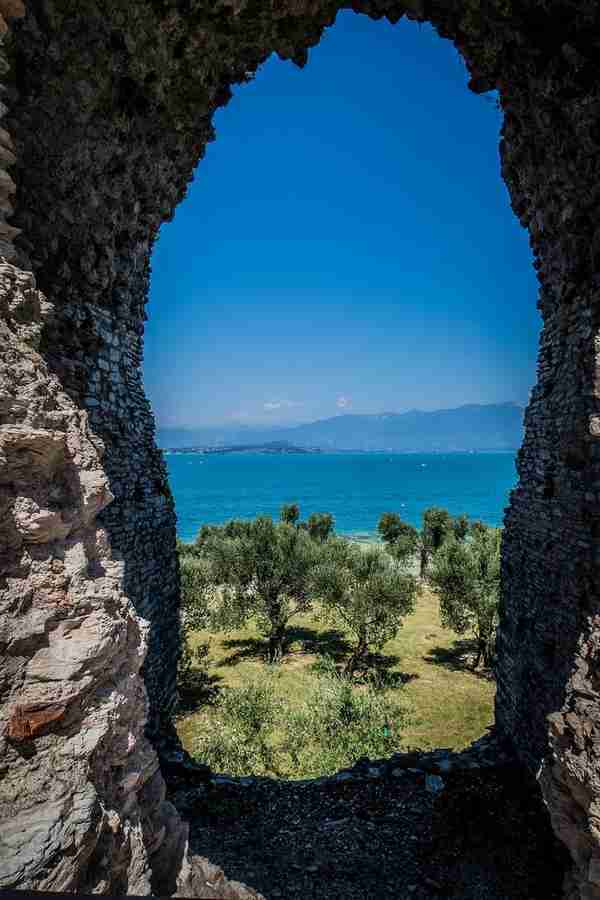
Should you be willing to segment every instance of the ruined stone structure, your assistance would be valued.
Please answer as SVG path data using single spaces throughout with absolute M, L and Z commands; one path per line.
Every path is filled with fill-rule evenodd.
M 160 224 L 171 216 L 212 133 L 211 116 L 273 51 L 301 66 L 343 5 L 376 18 L 429 20 L 464 56 L 474 92 L 498 88 L 505 117 L 501 147 L 502 170 L 516 215 L 530 233 L 544 322 L 537 382 L 527 413 L 525 442 L 519 458 L 519 481 L 507 512 L 498 672 L 497 730 L 538 778 L 555 827 L 574 859 L 564 896 L 600 899 L 600 608 L 598 597 L 600 514 L 600 158 L 600 6 L 591 0 L 257 0 L 0 0 L 0 77 L 0 529 L 0 886 L 109 892 L 250 896 L 241 886 L 204 887 L 209 869 L 188 856 L 185 827 L 167 800 L 156 751 L 173 760 L 172 714 L 178 646 L 178 598 L 174 509 L 139 372 L 150 255 Z

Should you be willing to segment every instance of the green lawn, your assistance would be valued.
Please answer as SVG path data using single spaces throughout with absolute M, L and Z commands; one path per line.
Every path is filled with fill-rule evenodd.
M 446 747 L 460 749 L 482 734 L 493 719 L 494 682 L 484 673 L 469 671 L 470 642 L 441 627 L 438 600 L 431 591 L 426 590 L 417 602 L 415 612 L 406 618 L 397 638 L 384 646 L 381 660 L 396 686 L 392 689 L 408 712 L 409 722 L 401 730 L 395 729 L 396 749 Z M 275 680 L 276 695 L 288 706 L 301 706 L 316 676 L 309 668 L 319 653 L 329 653 L 341 663 L 346 659 L 347 644 L 343 631 L 320 621 L 316 615 L 308 614 L 293 621 L 293 641 L 288 653 L 276 671 Z M 263 642 L 255 628 L 250 627 L 236 632 L 215 634 L 196 632 L 191 639 L 192 644 L 209 638 L 211 643 L 209 672 L 219 690 L 247 685 L 251 681 L 264 679 L 269 671 L 262 659 Z M 209 728 L 213 712 L 210 707 L 202 707 L 178 718 L 177 729 L 185 747 L 193 754 L 196 735 Z

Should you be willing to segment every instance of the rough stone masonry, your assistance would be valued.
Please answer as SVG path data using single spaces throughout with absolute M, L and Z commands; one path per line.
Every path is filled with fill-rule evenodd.
M 0 821 L 0 886 L 105 892 L 207 894 L 204 863 L 188 854 L 186 828 L 167 800 L 158 759 L 173 757 L 172 715 L 179 642 L 175 518 L 163 460 L 154 443 L 154 422 L 141 382 L 142 341 L 152 246 L 161 223 L 171 217 L 213 132 L 210 117 L 273 51 L 301 66 L 342 6 L 376 18 L 426 20 L 463 55 L 474 92 L 497 89 L 505 118 L 499 156 L 515 214 L 530 234 L 543 320 L 537 383 L 527 411 L 525 441 L 518 460 L 519 480 L 506 515 L 496 728 L 538 778 L 556 831 L 569 849 L 574 863 L 564 890 L 568 898 L 600 898 L 600 682 L 599 677 L 600 382 L 600 6 L 588 0 L 274 0 L 0 0 L 0 117 Z M 253 891 L 220 880 L 220 896 L 253 896 Z

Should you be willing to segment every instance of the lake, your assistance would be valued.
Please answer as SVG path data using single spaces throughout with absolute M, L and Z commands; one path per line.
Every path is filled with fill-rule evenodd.
M 185 541 L 192 541 L 203 523 L 219 524 L 233 518 L 251 519 L 258 515 L 277 517 L 283 503 L 298 503 L 304 520 L 311 512 L 331 512 L 335 519 L 337 532 L 357 539 L 375 537 L 379 516 L 386 511 L 396 512 L 408 523 L 420 526 L 422 510 L 430 506 L 442 506 L 455 516 L 462 513 L 493 526 L 501 526 L 510 491 L 516 483 L 515 453 L 388 454 L 383 452 L 363 454 L 346 453 L 298 454 L 236 453 L 206 455 L 186 453 L 165 455 L 178 518 L 178 536 Z

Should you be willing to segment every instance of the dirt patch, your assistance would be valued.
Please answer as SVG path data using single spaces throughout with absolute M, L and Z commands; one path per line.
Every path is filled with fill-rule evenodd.
M 223 869 L 227 877 L 246 883 L 268 898 L 327 900 L 337 896 L 349 900 L 433 900 L 440 897 L 471 900 L 559 900 L 568 856 L 555 840 L 535 782 L 518 767 L 506 766 L 491 769 L 456 772 L 444 778 L 444 788 L 436 797 L 427 791 L 424 774 L 409 773 L 382 781 L 355 781 L 324 785 L 298 785 L 293 782 L 247 787 L 220 785 L 199 791 L 184 814 L 191 823 L 191 848 Z

